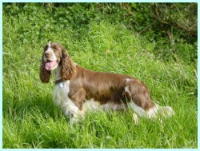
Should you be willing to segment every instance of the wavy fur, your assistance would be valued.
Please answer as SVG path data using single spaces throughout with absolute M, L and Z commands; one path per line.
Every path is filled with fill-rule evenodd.
M 50 79 L 51 73 L 51 72 L 45 69 L 45 63 L 43 58 L 44 54 L 43 54 L 42 58 L 42 62 L 40 68 L 40 80 L 44 83 L 48 83 Z
M 74 66 L 74 64 L 71 59 L 64 51 L 63 49 L 62 53 L 61 64 L 61 72 L 60 70 L 61 74 L 61 79 L 64 80 L 69 80 L 72 76 L 75 69 Z

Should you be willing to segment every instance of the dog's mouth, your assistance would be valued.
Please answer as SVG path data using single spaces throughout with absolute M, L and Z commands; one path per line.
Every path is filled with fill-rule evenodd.
M 55 60 L 51 61 L 53 60 L 47 60 L 45 63 L 45 69 L 49 71 L 55 69 L 57 66 L 57 61 Z

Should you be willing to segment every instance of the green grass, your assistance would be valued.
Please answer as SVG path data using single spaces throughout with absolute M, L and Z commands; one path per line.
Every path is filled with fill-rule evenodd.
M 184 62 L 181 58 L 177 58 L 177 61 L 171 61 L 167 62 L 155 56 L 154 50 L 156 46 L 156 42 L 149 42 L 144 36 L 129 30 L 121 23 L 114 24 L 106 19 L 98 21 L 90 21 L 87 25 L 77 29 L 70 26 L 63 26 L 54 18 L 43 7 L 27 5 L 32 7 L 23 10 L 13 7 L 9 12 L 5 12 L 3 16 L 3 80 L 3 147 L 6 148 L 197 148 L 197 121 L 196 64 L 192 62 Z M 86 68 L 97 71 L 101 71 L 112 72 L 131 75 L 143 81 L 147 85 L 150 90 L 153 100 L 161 105 L 168 105 L 172 106 L 176 113 L 173 118 L 165 119 L 161 122 L 142 119 L 139 125 L 135 125 L 130 112 L 113 112 L 107 113 L 101 112 L 88 114 L 85 119 L 79 124 L 70 127 L 68 120 L 57 107 L 53 104 L 52 99 L 53 82 L 46 84 L 42 84 L 39 79 L 39 70 L 41 55 L 43 47 L 49 39 L 62 44 L 67 48 L 73 60 L 78 64 Z M 18 14 L 11 14 L 16 11 Z

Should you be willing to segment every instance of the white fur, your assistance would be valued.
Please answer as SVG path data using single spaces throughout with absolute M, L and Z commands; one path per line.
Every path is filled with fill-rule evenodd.
M 141 117 L 146 117 L 147 115 L 144 109 L 135 104 L 132 100 L 131 102 L 128 103 L 128 107 L 131 109 L 137 114 Z
M 105 104 L 101 104 L 97 101 L 93 100 L 95 99 L 89 99 L 91 100 L 86 100 L 84 104 L 83 105 L 83 110 L 86 111 L 97 111 L 102 110 L 106 111 L 111 110 L 122 110 L 126 108 L 124 104 L 116 104 L 112 102 L 109 102 Z
M 160 115 L 164 117 L 170 117 L 175 114 L 174 110 L 169 106 L 161 106 L 157 105 L 158 109 L 159 116 Z
M 51 47 L 51 42 L 49 40 L 48 45 L 48 47 Z
M 133 80 L 128 78 L 124 80 L 127 82 L 129 82 Z
M 57 59 L 53 49 L 49 46 L 49 45 L 48 43 L 48 47 L 46 51 L 45 52 L 45 53 L 49 53 L 50 54 L 50 58 L 48 58 L 48 59 L 52 61 L 56 61 Z M 44 56 L 44 61 L 47 61 L 47 58 L 45 57 Z M 57 67 L 57 66 L 56 65 L 56 67 Z M 55 69 L 55 68 L 54 67 L 54 69 Z M 53 69 L 52 68 L 52 70 L 53 70 Z
M 156 105 L 148 110 L 149 111 L 146 111 L 142 108 L 134 103 L 132 99 L 131 102 L 128 103 L 128 107 L 130 108 L 141 117 L 143 117 L 152 118 L 156 116 L 158 109 L 157 105 Z M 125 92 L 127 92 L 131 97 L 131 93 L 129 89 L 129 86 L 127 86 L 124 88 Z M 126 79 L 127 82 L 131 81 L 129 80 L 131 79 Z
M 108 103 L 102 105 L 103 110 L 107 111 L 110 110 L 122 110 L 126 109 L 126 106 L 125 105 L 121 103 L 122 104 L 117 104 L 112 102 L 108 102 Z
M 147 117 L 150 118 L 155 118 L 157 114 L 158 110 L 158 108 L 156 104 L 154 107 L 150 108 L 147 112 Z
M 125 87 L 125 92 L 127 92 L 131 97 L 131 93 L 128 86 Z
M 93 99 L 89 99 L 91 100 L 86 100 L 84 104 L 83 105 L 83 110 L 86 111 L 95 111 L 100 110 L 100 106 L 101 106 L 99 102 L 98 102 Z
M 63 111 L 65 115 L 70 117 L 70 122 L 74 123 L 74 122 L 78 121 L 78 119 L 82 114 L 82 113 L 79 109 L 68 96 L 69 90 L 70 82 L 69 80 L 67 81 L 61 82 L 55 85 L 54 94 L 54 100 L 55 104 L 56 104 L 61 107 L 61 108 Z

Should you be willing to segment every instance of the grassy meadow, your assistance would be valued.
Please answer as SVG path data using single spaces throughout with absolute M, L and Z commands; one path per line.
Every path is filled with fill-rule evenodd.
M 119 13 L 113 5 L 109 5 L 109 10 L 111 9 L 118 13 L 108 13 L 98 4 L 91 5 L 77 4 L 72 4 L 60 6 L 56 6 L 49 4 L 20 4 L 4 4 L 3 7 L 3 147 L 6 148 L 197 148 L 197 97 L 196 58 L 197 46 L 193 43 L 188 42 L 179 36 L 173 46 L 169 43 L 167 37 L 155 38 L 157 33 L 147 32 L 142 34 L 136 30 L 129 27 L 130 25 L 126 22 L 117 18 Z M 41 83 L 39 79 L 39 69 L 42 51 L 44 46 L 49 40 L 63 44 L 67 49 L 73 60 L 78 64 L 84 67 L 95 71 L 112 72 L 130 75 L 143 81 L 148 87 L 151 93 L 152 99 L 160 105 L 169 105 L 175 110 L 176 114 L 171 118 L 153 121 L 154 120 L 141 119 L 139 124 L 135 125 L 133 121 L 131 112 L 106 112 L 89 113 L 81 123 L 71 126 L 58 107 L 53 104 L 52 95 L 54 84 L 52 78 L 50 83 L 46 84 Z M 96 5 L 100 8 L 95 10 Z M 150 39 L 151 35 L 154 39 Z

